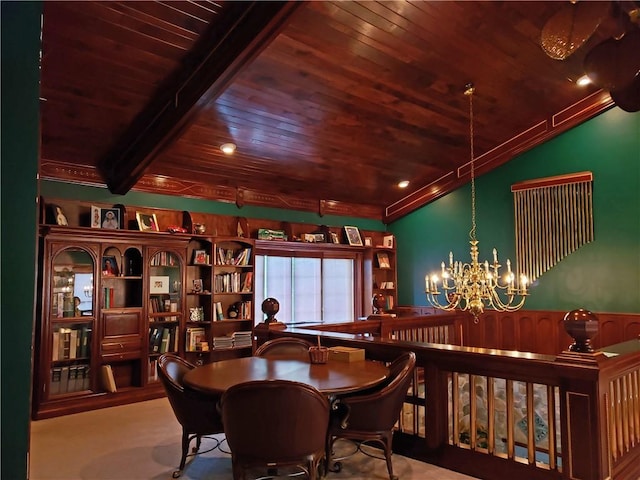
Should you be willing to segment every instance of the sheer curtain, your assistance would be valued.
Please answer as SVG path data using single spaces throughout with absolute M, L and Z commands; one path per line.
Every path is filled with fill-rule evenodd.
M 282 323 L 333 323 L 353 321 L 355 313 L 354 301 L 354 260 L 350 258 L 330 258 L 267 256 L 257 255 L 255 263 L 255 323 L 262 322 L 265 317 L 261 310 L 261 305 L 264 299 L 270 297 L 277 299 L 280 305 L 280 310 L 276 317 Z

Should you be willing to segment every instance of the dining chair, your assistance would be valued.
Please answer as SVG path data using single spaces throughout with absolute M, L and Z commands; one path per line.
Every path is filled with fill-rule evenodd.
M 309 348 L 315 345 L 303 339 L 294 337 L 279 337 L 265 342 L 261 346 L 256 349 L 254 356 L 260 356 L 264 357 L 273 356 L 288 356 L 309 358 Z
M 363 444 L 374 443 L 382 445 L 390 479 L 393 480 L 397 478 L 393 473 L 392 458 L 392 441 L 394 426 L 399 419 L 401 410 L 412 379 L 416 361 L 415 352 L 405 352 L 389 365 L 389 378 L 379 386 L 360 394 L 349 395 L 338 398 L 331 416 L 326 448 L 326 460 L 327 470 L 339 471 L 342 463 L 332 460 L 334 443 L 339 439 L 347 439 L 353 441 L 360 452 Z
M 268 472 L 285 467 L 298 467 L 311 480 L 317 480 L 320 469 L 324 468 L 325 445 L 329 419 L 329 403 L 327 397 L 313 387 L 303 383 L 285 380 L 258 380 L 233 385 L 223 394 L 220 405 L 227 443 L 231 452 L 233 475 L 233 480 L 244 480 L 248 468 L 266 468 Z
M 200 451 L 202 437 L 210 435 L 219 434 L 224 432 L 221 416 L 217 408 L 220 396 L 207 395 L 185 387 L 182 381 L 185 374 L 195 366 L 175 354 L 165 353 L 158 358 L 157 369 L 159 378 L 162 383 L 174 413 L 182 428 L 182 436 L 181 445 L 182 451 L 179 468 L 173 472 L 173 478 L 178 478 L 184 469 L 187 457 L 200 453 L 205 453 L 214 449 L 220 445 L 220 441 L 215 438 L 216 444 L 205 451 Z M 196 444 L 190 455 L 188 452 L 190 443 L 195 439 Z

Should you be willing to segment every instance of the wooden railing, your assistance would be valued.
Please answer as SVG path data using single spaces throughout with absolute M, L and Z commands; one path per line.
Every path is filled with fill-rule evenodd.
M 394 451 L 482 479 L 524 478 L 531 479 L 637 479 L 640 473 L 640 340 L 636 339 L 590 354 L 569 352 L 553 355 L 459 346 L 451 343 L 463 343 L 464 319 L 454 314 L 357 322 L 337 326 L 338 333 L 326 331 L 328 327 L 267 331 L 266 337 L 299 336 L 314 340 L 318 334 L 325 346 L 343 345 L 364 348 L 369 359 L 390 361 L 408 348 L 417 354 L 417 368 L 394 439 Z M 450 339 L 449 344 L 438 344 Z

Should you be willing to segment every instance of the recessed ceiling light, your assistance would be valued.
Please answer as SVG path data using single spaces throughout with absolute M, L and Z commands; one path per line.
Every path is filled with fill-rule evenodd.
M 233 143 L 225 143 L 220 146 L 220 150 L 224 153 L 228 155 L 230 155 L 234 153 L 236 149 L 236 145 Z
M 584 75 L 577 79 L 576 84 L 579 86 L 585 86 L 591 84 L 591 80 L 590 79 L 587 75 Z
M 409 184 L 410 182 L 407 180 L 403 180 L 398 183 L 398 187 L 401 188 L 406 188 Z

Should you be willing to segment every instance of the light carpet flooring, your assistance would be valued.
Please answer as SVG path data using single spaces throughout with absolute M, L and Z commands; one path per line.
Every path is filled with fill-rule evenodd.
M 166 398 L 31 422 L 30 467 L 30 480 L 169 480 L 179 462 L 181 430 Z M 219 480 L 232 478 L 230 455 L 217 449 L 208 453 L 190 458 L 180 479 L 187 480 Z M 468 480 L 473 478 L 394 454 L 393 458 L 394 472 L 402 480 Z M 388 479 L 384 460 L 374 459 L 359 453 L 343 461 L 341 472 L 328 474 L 326 480 L 339 479 L 363 480 Z

